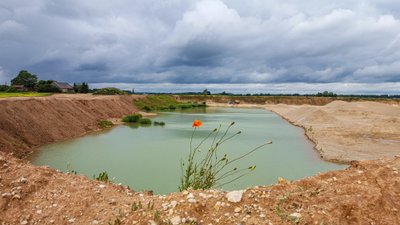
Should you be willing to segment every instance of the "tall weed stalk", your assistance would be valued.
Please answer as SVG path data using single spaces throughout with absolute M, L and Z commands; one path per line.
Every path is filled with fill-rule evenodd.
M 221 132 L 221 125 L 212 131 L 202 140 L 197 145 L 193 146 L 193 139 L 196 131 L 201 125 L 201 121 L 197 126 L 196 121 L 193 123 L 194 129 L 190 141 L 189 155 L 186 161 L 181 160 L 181 183 L 178 190 L 182 191 L 190 188 L 195 189 L 208 189 L 214 187 L 219 187 L 233 182 L 248 174 L 256 169 L 255 165 L 244 168 L 239 168 L 235 167 L 232 169 L 226 169 L 229 167 L 235 162 L 242 159 L 268 144 L 272 144 L 272 142 L 270 141 L 254 148 L 238 157 L 229 160 L 227 153 L 220 158 L 218 152 L 223 144 L 241 133 L 241 131 L 235 133 L 231 135 L 227 135 L 229 131 L 236 122 L 232 122 L 225 131 Z M 207 141 L 211 141 L 205 156 L 201 156 L 198 154 L 201 146 L 205 145 Z

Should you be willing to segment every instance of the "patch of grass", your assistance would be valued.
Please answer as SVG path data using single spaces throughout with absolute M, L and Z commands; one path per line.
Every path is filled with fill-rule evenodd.
M 203 107 L 206 105 L 205 104 L 183 103 L 180 102 L 176 100 L 173 96 L 167 95 L 150 95 L 143 98 L 142 98 L 134 100 L 134 104 L 141 109 L 145 111 L 152 111 L 169 110 L 184 109 L 196 107 Z
M 155 121 L 154 120 L 153 125 L 158 126 L 165 126 L 165 122 L 161 121 Z
M 138 124 L 147 125 L 151 125 L 152 123 L 151 119 L 147 118 L 140 118 L 138 122 L 140 123 Z
M 142 115 L 140 114 L 132 114 L 134 115 L 129 115 L 124 117 L 122 120 L 123 122 L 130 123 L 134 123 L 139 122 L 142 117 Z
M 107 182 L 109 181 L 108 173 L 105 171 L 106 172 L 102 172 L 97 176 L 94 175 L 93 177 L 95 180 Z
M 54 93 L 47 93 L 29 92 L 0 92 L 0 98 L 17 97 L 39 97 L 50 96 Z
M 98 121 L 98 126 L 104 129 L 106 128 L 110 128 L 114 126 L 114 125 L 111 121 L 105 120 L 102 120 Z

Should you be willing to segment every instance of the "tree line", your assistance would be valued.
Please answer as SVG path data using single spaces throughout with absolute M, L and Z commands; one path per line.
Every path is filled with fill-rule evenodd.
M 16 77 L 11 80 L 11 86 L 5 85 L 0 85 L 0 91 L 14 92 L 23 91 L 51 92 L 57 93 L 62 91 L 58 86 L 54 85 L 55 80 L 38 80 L 38 75 L 32 74 L 26 70 L 21 70 Z M 89 84 L 84 82 L 80 84 L 74 83 L 73 88 L 75 93 L 90 93 Z

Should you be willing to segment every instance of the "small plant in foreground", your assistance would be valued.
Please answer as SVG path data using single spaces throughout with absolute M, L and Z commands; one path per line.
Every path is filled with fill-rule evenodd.
M 139 122 L 139 121 L 142 117 L 142 115 L 140 114 L 132 114 L 134 115 L 129 115 L 124 117 L 122 120 L 124 122 L 128 123 L 132 123 Z
M 229 159 L 226 153 L 221 159 L 218 153 L 219 149 L 223 143 L 233 138 L 241 133 L 240 131 L 228 136 L 228 132 L 235 123 L 231 123 L 224 132 L 221 132 L 221 125 L 209 133 L 198 145 L 193 147 L 192 142 L 196 129 L 202 126 L 202 122 L 196 119 L 193 123 L 192 127 L 194 127 L 190 141 L 190 149 L 187 161 L 181 163 L 181 170 L 182 174 L 179 189 L 181 191 L 191 188 L 196 189 L 208 189 L 212 187 L 219 187 L 235 181 L 256 169 L 256 166 L 251 166 L 239 169 L 236 167 L 232 169 L 225 169 L 233 163 L 245 157 L 268 144 L 272 144 L 272 142 L 270 141 L 257 147 L 234 159 Z M 196 154 L 200 152 L 200 148 L 205 141 L 210 138 L 212 139 L 210 147 L 203 158 L 196 158 Z
M 102 129 L 106 128 L 110 128 L 114 126 L 114 125 L 111 121 L 105 120 L 100 120 L 98 123 L 99 127 L 104 128 Z
M 101 172 L 96 178 L 95 174 L 93 177 L 95 180 L 107 182 L 109 181 L 108 173 L 106 172 Z

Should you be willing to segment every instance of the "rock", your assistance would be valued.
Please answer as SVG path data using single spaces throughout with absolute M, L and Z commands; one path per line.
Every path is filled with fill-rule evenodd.
M 177 204 L 177 201 L 171 201 L 170 206 L 173 208 L 175 208 Z
M 102 184 L 101 183 L 98 187 L 102 189 L 106 187 L 106 185 Z
M 297 223 L 300 219 L 301 218 L 301 214 L 299 213 L 293 213 L 289 215 L 288 218 L 293 221 Z
M 187 200 L 189 203 L 196 203 L 196 199 L 191 198 Z
M 241 212 L 241 208 L 240 207 L 236 207 L 234 210 L 235 213 L 237 213 Z
M 260 218 L 265 218 L 266 216 L 266 215 L 262 213 L 262 214 L 259 215 Z
M 29 223 L 28 222 L 27 220 L 24 220 L 20 222 L 21 225 L 25 225 Z
M 176 216 L 171 219 L 170 218 L 170 222 L 174 225 L 177 225 L 181 223 L 181 219 L 180 216 Z
M 241 191 L 232 191 L 227 193 L 226 196 L 227 200 L 230 202 L 236 203 L 241 201 L 243 193 L 243 190 L 239 190 Z
M 99 221 L 98 220 L 94 220 L 93 219 L 92 224 L 99 224 Z
M 191 193 L 187 195 L 187 199 L 194 199 L 194 195 Z
M 4 198 L 10 197 L 13 195 L 10 193 L 3 193 L 2 196 Z
M 148 221 L 149 225 L 157 225 L 157 224 L 154 220 L 150 220 Z

